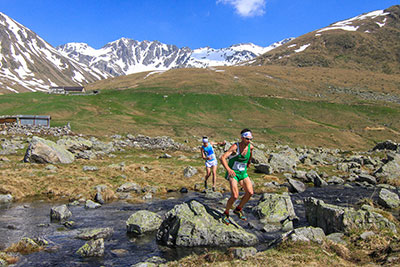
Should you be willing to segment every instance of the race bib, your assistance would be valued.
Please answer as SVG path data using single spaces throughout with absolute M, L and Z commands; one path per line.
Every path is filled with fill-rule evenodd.
M 245 171 L 246 165 L 246 163 L 235 161 L 233 166 L 232 169 L 238 171 Z

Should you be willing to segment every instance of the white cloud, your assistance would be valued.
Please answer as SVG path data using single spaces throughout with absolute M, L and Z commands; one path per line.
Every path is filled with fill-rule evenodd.
M 219 3 L 231 5 L 235 8 L 237 13 L 241 16 L 246 17 L 260 16 L 264 14 L 265 12 L 266 0 L 217 0 L 217 4 Z

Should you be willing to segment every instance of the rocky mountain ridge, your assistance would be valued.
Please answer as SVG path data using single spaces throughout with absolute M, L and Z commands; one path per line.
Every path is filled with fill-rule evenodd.
M 63 55 L 35 33 L 4 14 L 0 12 L 0 92 L 8 92 L 47 91 L 50 86 L 80 85 L 84 84 L 108 77 L 108 75 L 95 70 L 90 69 L 84 65 L 77 62 Z
M 164 44 L 158 41 L 138 41 L 126 38 L 121 39 L 111 42 L 99 49 L 95 49 L 84 43 L 70 43 L 57 47 L 57 50 L 67 56 L 93 69 L 106 72 L 114 76 L 125 75 L 144 71 L 165 70 L 176 68 L 203 68 L 215 66 L 229 66 L 253 59 L 262 54 L 288 42 L 295 38 L 288 38 L 264 48 L 251 43 L 233 45 L 227 48 L 216 49 L 208 47 L 201 48 L 193 50 L 187 47 L 179 48 L 177 46 Z

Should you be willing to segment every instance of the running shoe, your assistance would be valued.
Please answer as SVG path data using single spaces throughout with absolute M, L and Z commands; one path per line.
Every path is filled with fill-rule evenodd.
M 242 220 L 245 221 L 247 221 L 247 218 L 246 217 L 241 210 L 236 209 L 232 212 L 235 214 Z
M 225 214 L 223 214 L 222 219 L 223 222 L 227 225 L 229 225 L 231 222 L 229 218 L 230 217 Z

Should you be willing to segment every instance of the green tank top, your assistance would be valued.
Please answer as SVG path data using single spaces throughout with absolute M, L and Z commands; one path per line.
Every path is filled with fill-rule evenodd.
M 235 155 L 228 158 L 228 165 L 231 169 L 235 171 L 236 175 L 235 179 L 238 181 L 242 180 L 248 177 L 247 170 L 247 164 L 250 158 L 251 153 L 250 144 L 248 145 L 248 149 L 246 155 L 243 156 L 240 152 L 239 143 L 237 143 L 237 150 Z M 229 181 L 228 173 L 227 171 L 225 176 Z

